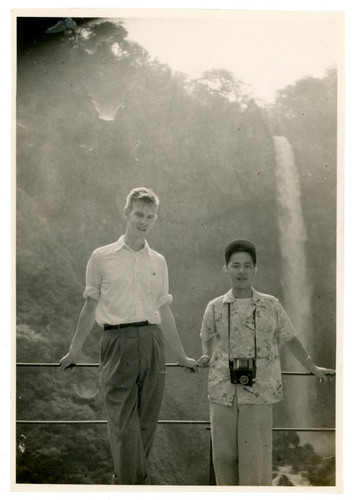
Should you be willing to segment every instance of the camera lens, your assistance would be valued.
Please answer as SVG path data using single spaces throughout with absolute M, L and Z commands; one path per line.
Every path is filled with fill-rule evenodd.
M 249 382 L 249 377 L 246 375 L 242 375 L 239 380 L 242 385 L 247 385 Z

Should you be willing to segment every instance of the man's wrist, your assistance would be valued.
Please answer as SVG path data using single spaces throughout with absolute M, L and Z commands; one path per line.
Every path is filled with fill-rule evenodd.
M 182 365 L 186 362 L 187 362 L 188 359 L 186 355 L 183 353 L 182 355 L 178 356 L 178 364 Z
M 70 356 L 75 357 L 76 357 L 79 352 L 79 348 L 77 346 L 73 345 L 71 345 L 69 351 Z
M 315 366 L 310 356 L 308 355 L 306 359 L 304 360 L 302 364 L 310 373 L 314 373 Z

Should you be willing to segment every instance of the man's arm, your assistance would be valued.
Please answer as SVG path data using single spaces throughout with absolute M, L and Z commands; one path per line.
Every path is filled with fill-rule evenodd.
M 171 310 L 169 304 L 167 303 L 160 308 L 159 313 L 160 311 L 161 321 L 160 328 L 166 340 L 175 354 L 179 364 L 188 368 L 196 369 L 197 364 L 195 360 L 187 357 L 184 351 L 183 346 L 178 333 L 175 320 Z
M 88 297 L 80 313 L 75 333 L 73 338 L 71 344 L 69 351 L 59 362 L 60 366 L 60 370 L 64 370 L 71 365 L 76 363 L 76 358 L 81 349 L 93 326 L 95 321 L 95 313 L 98 301 L 90 297 Z
M 209 338 L 211 339 L 206 340 L 202 340 L 202 356 L 199 358 L 197 362 L 200 368 L 207 368 L 209 365 L 210 361 L 212 357 L 213 351 L 214 337 Z
M 198 359 L 197 363 L 200 368 L 205 368 L 209 367 L 212 356 L 213 356 L 215 339 L 215 332 L 216 330 L 214 318 L 214 311 L 213 307 L 210 302 L 206 308 L 203 317 L 200 336 L 202 340 L 202 356 Z
M 307 353 L 303 346 L 297 337 L 285 343 L 289 350 L 300 363 L 311 373 L 318 377 L 321 381 L 325 381 L 329 375 L 335 375 L 335 370 L 328 369 L 321 367 L 316 366 L 313 362 L 311 358 Z

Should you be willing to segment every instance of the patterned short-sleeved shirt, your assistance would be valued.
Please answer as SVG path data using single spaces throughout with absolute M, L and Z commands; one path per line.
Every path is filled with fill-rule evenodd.
M 279 349 L 280 341 L 288 342 L 298 335 L 294 327 L 280 303 L 275 297 L 260 293 L 253 289 L 253 296 L 246 313 L 242 314 L 236 307 L 236 300 L 231 290 L 224 295 L 212 300 L 208 305 L 205 311 L 200 336 L 203 341 L 213 340 L 213 350 L 210 365 L 208 384 L 209 400 L 227 406 L 231 406 L 235 395 L 239 404 L 271 404 L 279 402 L 283 397 L 283 393 Z M 249 358 L 254 357 L 255 347 L 255 331 L 256 333 L 256 381 L 251 387 L 238 384 L 232 384 L 230 380 L 229 363 L 228 309 L 230 303 L 230 358 Z

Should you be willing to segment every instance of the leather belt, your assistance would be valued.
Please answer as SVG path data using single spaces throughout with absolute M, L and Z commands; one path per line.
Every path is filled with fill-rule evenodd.
M 143 321 L 141 322 L 129 323 L 116 325 L 104 324 L 104 330 L 119 329 L 131 327 L 139 327 L 148 326 L 150 323 L 147 321 Z

